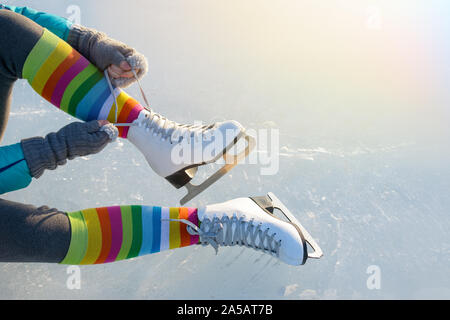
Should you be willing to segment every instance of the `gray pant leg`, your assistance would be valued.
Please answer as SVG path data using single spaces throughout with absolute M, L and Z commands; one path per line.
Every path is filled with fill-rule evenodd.
M 69 248 L 71 235 L 70 222 L 66 213 L 43 206 L 38 208 L 33 206 L 0 199 L 0 262 L 34 262 L 57 263 L 61 262 L 64 258 Z
M 12 88 L 14 83 L 18 78 L 22 78 L 22 72 L 23 66 L 29 53 L 43 34 L 43 28 L 31 20 L 17 13 L 7 10 L 0 10 L 0 141 L 2 137 L 7 123 L 9 112 Z

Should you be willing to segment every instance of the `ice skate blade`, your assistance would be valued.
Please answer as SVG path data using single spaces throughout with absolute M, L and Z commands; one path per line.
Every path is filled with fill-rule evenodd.
M 256 139 L 248 135 L 244 132 L 242 132 L 236 137 L 235 142 L 242 138 L 244 138 L 247 143 L 246 148 L 240 153 L 236 155 L 228 155 L 227 152 L 235 143 L 230 144 L 224 151 L 222 155 L 225 161 L 225 165 L 222 167 L 203 182 L 201 184 L 195 185 L 189 182 L 184 185 L 188 191 L 186 195 L 180 200 L 180 204 L 183 205 L 190 201 L 226 174 L 241 161 L 247 157 L 256 145 Z
M 273 207 L 279 209 L 288 220 L 299 228 L 302 234 L 305 241 L 310 245 L 314 252 L 308 253 L 307 257 L 310 258 L 317 259 L 322 258 L 323 254 L 322 250 L 317 243 L 308 232 L 300 223 L 281 201 L 270 191 L 267 196 L 272 200 Z

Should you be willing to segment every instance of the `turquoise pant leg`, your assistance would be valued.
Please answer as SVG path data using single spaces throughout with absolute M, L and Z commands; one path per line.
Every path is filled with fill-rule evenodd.
M 0 9 L 4 6 L 4 9 L 10 10 L 20 14 L 32 20 L 43 27 L 49 30 L 60 38 L 66 41 L 69 33 L 72 22 L 66 19 L 59 16 L 44 12 L 42 12 L 26 7 L 19 7 L 7 5 L 0 5 Z
M 8 146 L 0 147 L 0 194 L 24 188 L 30 184 L 32 179 L 30 174 L 29 169 L 24 157 L 21 145 L 22 144 L 18 143 L 13 145 Z

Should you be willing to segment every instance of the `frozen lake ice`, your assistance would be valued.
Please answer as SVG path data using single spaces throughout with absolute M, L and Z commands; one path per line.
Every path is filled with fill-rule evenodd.
M 217 257 L 211 247 L 194 246 L 104 265 L 81 266 L 81 288 L 72 290 L 67 287 L 67 266 L 51 264 L 22 264 L 0 263 L 0 299 L 419 299 L 450 299 L 450 193 L 449 68 L 448 20 L 449 4 L 444 1 L 416 1 L 413 6 L 407 1 L 330 1 L 325 4 L 314 1 L 169 1 L 108 1 L 77 1 L 80 15 L 68 10 L 73 1 L 5 1 L 13 5 L 24 5 L 80 20 L 82 24 L 99 29 L 132 46 L 147 56 L 151 69 L 142 82 L 156 111 L 178 122 L 211 121 L 233 118 L 252 130 L 277 129 L 279 139 L 277 149 L 259 150 L 258 155 L 270 154 L 278 160 L 277 174 L 261 175 L 262 163 L 240 165 L 188 205 L 199 206 L 243 196 L 263 195 L 271 190 L 286 204 L 323 248 L 324 256 L 299 267 L 285 265 L 268 256 L 250 249 L 220 248 Z M 3 195 L 6 199 L 70 211 L 99 206 L 134 204 L 176 206 L 184 191 L 175 189 L 151 171 L 141 154 L 127 141 L 122 140 L 108 146 L 101 154 L 76 159 L 35 181 L 26 189 Z M 18 81 L 14 89 L 10 119 L 2 145 L 15 143 L 25 138 L 55 131 L 75 119 L 55 108 L 38 96 L 25 81 Z M 379 287 L 371 287 L 372 269 L 380 276 Z M 139 100 L 138 88 L 132 86 L 127 91 Z

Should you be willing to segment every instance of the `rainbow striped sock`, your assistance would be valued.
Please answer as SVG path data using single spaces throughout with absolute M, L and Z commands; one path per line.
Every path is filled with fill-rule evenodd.
M 45 28 L 42 36 L 30 52 L 23 66 L 22 75 L 30 84 L 37 93 L 54 105 L 64 111 L 84 121 L 96 120 L 106 120 L 115 123 L 115 116 L 114 99 L 104 75 L 91 63 L 67 43 Z M 129 123 L 136 119 L 143 108 L 138 102 L 119 88 L 115 88 L 118 106 L 118 117 L 117 122 L 124 123 Z M 119 127 L 119 137 L 127 138 L 129 127 Z
M 61 264 L 79 265 L 108 263 L 171 249 L 193 245 L 199 243 L 199 237 L 189 234 L 184 223 L 176 221 L 170 221 L 166 219 L 184 219 L 198 225 L 197 209 L 184 207 L 174 208 L 151 206 L 115 206 L 111 207 L 96 208 L 67 213 L 71 227 L 71 239 L 69 249 Z

